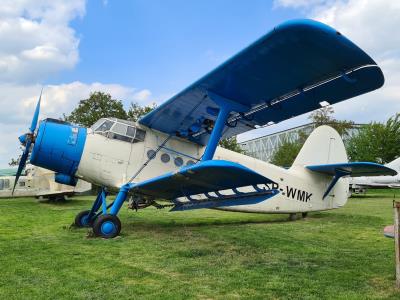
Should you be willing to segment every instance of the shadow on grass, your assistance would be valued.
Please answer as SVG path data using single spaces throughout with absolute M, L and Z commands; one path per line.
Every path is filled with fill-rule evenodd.
M 286 215 L 282 214 L 279 218 L 269 219 L 244 219 L 239 217 L 236 219 L 211 219 L 207 218 L 202 220 L 195 220 L 187 218 L 177 219 L 165 219 L 161 220 L 159 219 L 134 220 L 130 219 L 126 222 L 125 226 L 132 228 L 150 229 L 165 228 L 177 228 L 181 227 L 192 228 L 216 227 L 221 226 L 243 226 L 257 224 L 281 224 L 303 222 L 314 218 L 299 219 L 295 221 L 291 221 Z

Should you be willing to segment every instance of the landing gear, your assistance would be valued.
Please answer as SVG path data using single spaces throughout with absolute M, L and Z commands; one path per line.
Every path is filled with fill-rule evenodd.
M 94 221 L 93 226 L 93 231 L 95 235 L 95 236 L 99 237 L 108 238 L 113 238 L 120 234 L 121 228 L 121 223 L 119 219 L 116 215 L 106 214 L 103 215 L 101 215 Z
M 107 190 L 103 187 L 99 192 L 96 199 L 93 204 L 91 209 L 80 212 L 76 217 L 74 222 L 77 227 L 92 227 L 95 236 L 106 238 L 113 238 L 120 234 L 121 228 L 121 223 L 117 215 L 124 201 L 127 199 L 128 193 L 131 187 L 129 183 L 122 186 L 116 198 L 112 203 L 108 204 L 106 200 L 107 194 Z
M 295 213 L 290 213 L 289 216 L 289 221 L 293 221 L 297 220 L 297 214 Z
M 86 211 L 82 211 L 76 215 L 74 223 L 75 225 L 76 226 L 80 228 L 83 227 L 89 227 L 92 225 L 93 221 L 90 217 L 90 210 L 84 210 Z
M 303 212 L 302 214 L 302 218 L 306 218 L 308 214 L 307 212 Z

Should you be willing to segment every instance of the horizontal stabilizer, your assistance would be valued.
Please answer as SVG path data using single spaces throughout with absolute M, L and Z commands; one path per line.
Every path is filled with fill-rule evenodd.
M 306 166 L 309 170 L 329 175 L 336 176 L 338 172 L 343 173 L 352 177 L 371 176 L 381 176 L 386 175 L 393 176 L 397 174 L 395 170 L 380 164 L 369 162 L 351 162 L 349 163 L 328 164 L 320 165 L 316 165 Z
M 230 189 L 252 185 L 273 183 L 271 180 L 259 174 L 244 166 L 237 163 L 221 160 L 211 160 L 184 167 L 175 172 L 171 172 L 136 184 L 132 184 L 132 191 L 142 194 L 164 199 L 175 199 L 181 197 L 185 197 L 193 195 Z
M 393 176 L 397 174 L 396 171 L 383 165 L 378 164 L 370 162 L 352 162 L 350 163 L 340 163 L 332 164 L 316 165 L 306 166 L 309 170 L 320 173 L 333 176 L 332 180 L 324 194 L 323 197 L 324 198 L 329 194 L 340 178 L 346 176 L 356 177 L 367 176 L 381 176 L 386 175 Z

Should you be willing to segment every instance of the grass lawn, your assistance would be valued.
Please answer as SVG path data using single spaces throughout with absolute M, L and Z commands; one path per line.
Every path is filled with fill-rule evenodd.
M 123 208 L 120 216 L 122 223 L 121 237 L 110 240 L 87 238 L 88 229 L 69 229 L 76 213 L 90 207 L 93 197 L 78 197 L 64 204 L 41 203 L 30 198 L 0 200 L 0 299 L 131 299 L 135 298 L 156 299 L 233 299 L 237 298 L 266 299 L 400 299 L 400 293 L 394 289 L 394 243 L 392 239 L 385 238 L 382 233 L 384 225 L 393 224 L 392 209 L 393 191 L 371 191 L 367 195 L 352 198 L 344 208 L 328 212 L 310 214 L 307 219 L 294 222 L 287 222 L 287 215 L 263 215 L 221 212 L 212 210 L 170 213 L 166 210 L 146 209 L 136 213 Z

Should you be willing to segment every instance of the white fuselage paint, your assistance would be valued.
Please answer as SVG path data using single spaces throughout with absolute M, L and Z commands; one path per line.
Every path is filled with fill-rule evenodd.
M 218 147 L 214 156 L 214 160 L 225 160 L 235 162 L 243 165 L 270 179 L 279 185 L 279 193 L 273 197 L 256 204 L 224 207 L 220 209 L 234 211 L 268 213 L 289 213 L 327 210 L 343 206 L 347 200 L 348 180 L 342 177 L 326 198 L 321 199 L 332 178 L 311 171 L 300 165 L 295 165 L 288 170 L 251 157 Z M 158 148 L 168 136 L 164 134 L 139 125 L 142 129 L 146 130 L 146 137 L 144 142 L 132 143 L 111 139 L 88 130 L 87 137 L 82 158 L 76 176 L 97 185 L 105 186 L 116 191 L 134 174 L 138 171 L 147 160 L 147 152 Z M 178 157 L 182 158 L 185 166 L 190 159 L 195 162 L 199 160 L 204 151 L 205 147 L 177 138 L 172 138 L 165 145 L 134 180 L 134 182 L 140 182 L 179 169 L 174 163 L 174 159 Z M 161 161 L 161 156 L 164 152 L 170 156 L 169 162 L 165 163 Z M 238 188 L 242 191 L 248 190 L 255 191 L 252 187 Z M 337 162 L 328 158 L 323 163 Z M 328 150 L 332 150 L 331 145 L 327 145 Z M 320 151 L 326 150 L 321 147 Z

